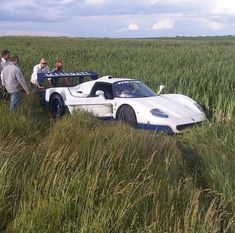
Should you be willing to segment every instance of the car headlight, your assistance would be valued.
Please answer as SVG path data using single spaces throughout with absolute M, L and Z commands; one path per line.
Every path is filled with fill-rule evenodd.
M 169 116 L 165 113 L 163 112 L 159 109 L 153 109 L 149 112 L 151 112 L 151 114 L 157 117 L 164 118 L 168 118 Z
M 203 108 L 197 103 L 194 103 L 195 106 L 202 112 L 204 112 Z

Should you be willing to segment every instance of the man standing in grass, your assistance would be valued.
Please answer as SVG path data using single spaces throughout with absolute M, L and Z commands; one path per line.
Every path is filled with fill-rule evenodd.
M 63 70 L 63 62 L 61 60 L 57 60 L 55 66 L 55 68 L 50 72 L 55 73 L 65 72 Z M 49 86 L 52 87 L 57 87 L 59 82 L 59 78 L 57 77 L 52 77 L 54 78 L 50 78 L 48 79 L 49 83 Z M 66 85 L 69 86 L 70 84 L 67 78 L 65 76 L 64 80 Z
M 0 66 L 0 75 L 2 71 L 9 63 L 10 56 L 10 52 L 9 51 L 5 49 L 5 50 L 2 51 L 2 56 Z M 1 81 L 0 79 L 0 100 L 5 97 L 6 97 L 6 91 L 4 87 L 2 86 Z
M 1 76 L 2 80 L 2 84 L 10 95 L 10 111 L 11 111 L 15 110 L 18 106 L 20 102 L 20 96 L 22 88 L 28 95 L 29 93 L 29 89 L 24 77 L 19 67 L 19 59 L 17 55 L 10 57 L 10 64 L 5 67 L 2 71 L 2 75 Z
M 0 73 L 2 70 L 3 69 L 9 64 L 10 55 L 10 52 L 7 50 L 3 50 L 2 53 L 1 64 L 0 68 Z
M 33 86 L 33 89 L 35 90 L 38 88 L 36 87 L 42 88 L 38 82 L 38 74 L 41 73 L 46 73 L 50 72 L 50 70 L 47 64 L 47 62 L 45 58 L 41 58 L 39 64 L 35 65 L 33 69 L 33 72 L 31 76 L 31 80 L 30 81 Z

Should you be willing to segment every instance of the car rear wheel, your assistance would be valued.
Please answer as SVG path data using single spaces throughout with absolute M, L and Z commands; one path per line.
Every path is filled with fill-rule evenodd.
M 64 102 L 61 96 L 62 95 L 55 93 L 57 94 L 53 94 L 50 100 L 49 107 L 49 109 L 51 113 L 53 116 L 53 117 L 57 118 L 61 116 L 65 113 L 65 109 L 66 109 L 64 105 Z
M 131 107 L 128 105 L 124 105 L 120 107 L 117 112 L 117 117 L 115 118 L 119 121 L 127 123 L 133 127 L 136 127 L 137 125 L 137 121 L 135 112 L 132 107 Z

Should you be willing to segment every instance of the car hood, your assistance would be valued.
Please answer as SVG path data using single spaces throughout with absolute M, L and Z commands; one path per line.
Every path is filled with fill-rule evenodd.
M 182 95 L 172 94 L 166 94 L 164 95 L 160 95 L 152 97 L 142 98 L 138 98 L 132 99 L 135 104 L 135 106 L 139 106 L 142 110 L 149 111 L 156 108 L 162 111 L 167 114 L 170 118 L 183 118 L 197 115 L 202 113 L 195 105 L 193 100 L 188 97 Z

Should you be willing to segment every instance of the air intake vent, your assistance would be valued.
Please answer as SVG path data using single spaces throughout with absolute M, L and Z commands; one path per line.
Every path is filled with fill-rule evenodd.
M 201 125 L 201 122 L 196 122 L 198 123 L 192 123 L 188 124 L 178 125 L 177 124 L 176 129 L 180 131 L 185 129 L 193 127 L 199 125 Z

